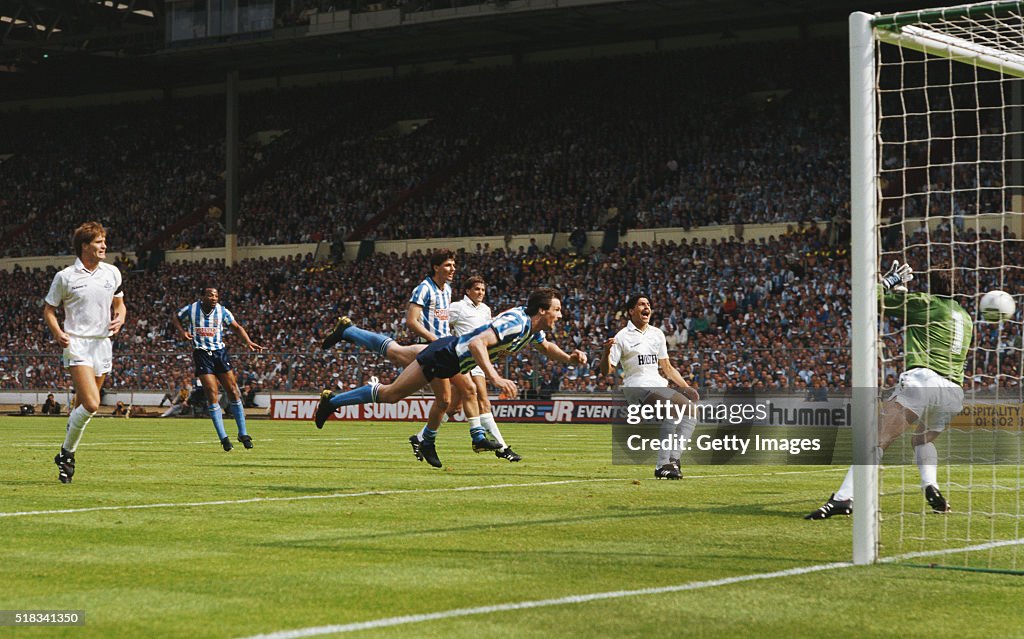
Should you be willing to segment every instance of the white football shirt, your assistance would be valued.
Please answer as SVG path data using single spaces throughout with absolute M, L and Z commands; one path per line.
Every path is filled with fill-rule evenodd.
M 659 388 L 668 386 L 668 381 L 660 374 L 659 360 L 668 358 L 666 338 L 663 332 L 655 326 L 649 324 L 644 331 L 640 331 L 631 321 L 615 335 L 615 342 L 611 347 L 609 353 L 609 362 L 613 367 L 621 364 L 623 371 L 623 387 L 636 387 Z
M 491 310 L 486 303 L 475 304 L 467 295 L 462 300 L 452 303 L 449 309 L 449 326 L 453 335 L 458 336 L 464 335 L 485 324 L 491 323 L 492 315 Z
M 63 331 L 72 337 L 105 338 L 110 336 L 111 306 L 114 297 L 123 297 L 121 272 L 115 267 L 101 261 L 94 271 L 87 270 L 80 259 L 76 258 L 75 263 L 58 272 L 55 276 L 45 300 L 46 303 L 54 307 L 64 306 L 65 313 Z

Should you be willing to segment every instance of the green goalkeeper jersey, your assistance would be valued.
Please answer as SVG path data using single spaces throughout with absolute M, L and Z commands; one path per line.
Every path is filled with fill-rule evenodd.
M 897 294 L 885 293 L 879 285 L 879 295 L 882 305 L 882 311 L 885 316 L 901 318 L 904 322 L 904 340 L 906 370 L 921 367 L 933 370 L 949 380 L 962 385 L 966 360 L 973 336 L 973 323 L 968 313 L 953 299 L 920 292 Z

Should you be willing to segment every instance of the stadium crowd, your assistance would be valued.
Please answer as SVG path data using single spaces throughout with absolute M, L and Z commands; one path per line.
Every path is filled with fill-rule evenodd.
M 836 43 L 808 41 L 802 45 L 743 46 L 581 61 L 526 63 L 511 69 L 478 69 L 244 94 L 240 103 L 241 159 L 239 234 L 242 244 L 276 244 L 347 238 L 357 231 L 378 238 L 442 237 L 494 233 L 549 233 L 556 230 L 659 227 L 788 220 L 825 220 L 842 213 L 847 199 L 843 83 L 821 83 L 843 64 L 844 49 Z M 12 256 L 67 253 L 66 229 L 91 216 L 122 232 L 120 248 L 131 250 L 159 237 L 164 249 L 223 245 L 224 108 L 222 96 L 200 96 L 149 103 L 34 112 L 0 123 L 0 154 L 8 154 L 0 178 L 0 215 L 26 223 L 2 251 Z
M 713 392 L 736 388 L 772 389 L 813 396 L 850 385 L 850 271 L 847 250 L 816 227 L 795 225 L 785 234 L 759 241 L 733 239 L 624 244 L 608 254 L 600 249 L 578 254 L 533 246 L 529 249 L 459 252 L 455 290 L 469 274 L 482 274 L 489 282 L 487 302 L 496 312 L 523 302 L 531 289 L 551 284 L 563 292 L 565 316 L 554 337 L 561 343 L 590 352 L 594 362 L 604 340 L 626 323 L 622 305 L 631 293 L 648 292 L 655 307 L 655 321 L 667 334 L 672 360 L 697 387 Z M 411 255 L 378 254 L 356 263 L 313 262 L 312 256 L 249 260 L 229 269 L 213 262 L 163 264 L 154 272 L 139 270 L 124 273 L 129 319 L 115 343 L 115 365 L 108 387 L 139 390 L 170 389 L 191 377 L 190 347 L 178 341 L 169 321 L 172 311 L 196 299 L 201 285 L 218 286 L 224 304 L 238 316 L 254 340 L 269 347 L 267 353 L 251 355 L 229 345 L 242 383 L 266 391 L 313 391 L 327 383 L 345 388 L 363 383 L 371 374 L 390 381 L 398 372 L 388 363 L 345 346 L 326 352 L 319 350 L 320 339 L 340 313 L 354 316 L 360 325 L 410 341 L 403 322 L 409 293 L 428 271 L 428 256 L 417 252 Z M 0 389 L 60 389 L 68 384 L 57 351 L 41 320 L 42 297 L 54 272 L 0 272 L 0 300 L 9 311 L 0 320 L 6 343 L 0 358 Z M 987 266 L 1024 263 L 1023 243 L 987 233 L 957 243 L 956 258 L 970 287 L 1019 289 L 1024 283 L 1024 269 Z M 967 388 L 1014 387 L 1019 382 L 1021 355 L 1020 323 L 980 324 Z M 508 376 L 533 393 L 609 391 L 616 380 L 601 376 L 595 366 L 571 367 L 549 362 L 528 349 L 506 364 Z M 886 352 L 894 354 L 885 372 L 887 386 L 895 383 L 902 346 L 896 320 L 883 325 Z M 905 257 L 920 269 L 948 256 L 913 248 Z M 933 248 L 948 240 L 948 230 L 931 235 Z M 911 243 L 923 244 L 923 237 L 911 237 Z M 962 301 L 973 312 L 973 298 Z
M 490 282 L 488 302 L 496 311 L 522 302 L 533 287 L 551 284 L 565 293 L 566 317 L 557 338 L 596 355 L 602 342 L 626 322 L 620 306 L 631 293 L 648 291 L 676 363 L 699 388 L 712 391 L 749 386 L 818 396 L 849 385 L 849 262 L 843 233 L 824 233 L 803 221 L 848 219 L 845 49 L 834 42 L 805 42 L 695 50 L 407 76 L 246 94 L 241 102 L 241 193 L 238 231 L 241 244 L 305 243 L 354 237 L 407 238 L 618 229 L 627 241 L 614 251 L 560 252 L 538 245 L 515 251 L 487 247 L 458 255 L 459 277 L 477 273 Z M 0 122 L 0 217 L 25 223 L 7 226 L 5 255 L 67 254 L 67 229 L 96 217 L 111 230 L 111 256 L 161 237 L 163 249 L 223 245 L 224 129 L 222 96 L 202 96 L 149 104 L 32 112 Z M 391 366 L 342 347 L 326 354 L 318 349 L 320 336 L 338 314 L 349 313 L 371 328 L 409 340 L 403 321 L 408 294 L 428 271 L 425 254 L 373 256 L 355 264 L 314 263 L 312 256 L 251 260 L 227 269 L 215 263 L 164 264 L 151 272 L 118 257 L 125 279 L 130 320 L 116 341 L 111 387 L 170 391 L 192 375 L 189 349 L 177 342 L 168 320 L 173 310 L 195 299 L 201 285 L 212 284 L 269 354 L 234 353 L 243 384 L 270 391 L 315 390 L 328 381 L 343 387 L 396 375 Z M 985 113 L 967 127 L 939 107 L 967 96 L 930 96 L 933 112 L 885 100 L 884 137 L 907 148 L 883 166 L 884 208 L 893 220 L 883 240 L 918 269 L 952 259 L 970 290 L 1020 290 L 1021 269 L 995 266 L 1024 263 L 1020 242 L 1005 230 L 995 236 L 963 231 L 963 212 L 1003 211 L 999 136 L 963 137 L 947 145 L 922 143 L 926 132 L 999 133 Z M 0 297 L 8 311 L 0 320 L 6 343 L 0 358 L 0 388 L 61 389 L 68 382 L 41 319 L 41 302 L 53 272 L 0 272 Z M 968 389 L 1018 385 L 1021 355 L 1020 323 L 978 324 L 979 348 L 971 360 Z M 564 367 L 523 354 L 508 365 L 508 375 L 534 393 L 605 391 L 616 383 L 592 367 Z M 758 241 L 629 242 L 628 229 L 792 221 L 792 232 Z M 957 250 L 943 254 L 953 231 L 902 233 L 900 220 L 951 212 Z M 886 385 L 895 383 L 902 347 L 898 321 L 885 324 Z M 959 196 L 979 185 L 977 203 Z

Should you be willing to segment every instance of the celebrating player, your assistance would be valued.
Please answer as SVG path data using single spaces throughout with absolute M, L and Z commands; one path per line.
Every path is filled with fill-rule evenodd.
M 247 450 L 254 447 L 252 439 L 247 433 L 244 409 L 239 388 L 224 344 L 223 333 L 225 327 L 232 326 L 242 338 L 250 351 L 262 352 L 264 347 L 253 342 L 244 328 L 236 319 L 231 312 L 219 303 L 219 293 L 217 287 L 207 286 L 201 289 L 200 300 L 180 308 L 172 317 L 172 323 L 183 338 L 193 343 L 193 359 L 196 376 L 200 379 L 208 401 L 210 416 L 224 451 L 231 451 L 233 446 L 225 431 L 219 401 L 220 392 L 218 381 L 223 385 L 230 399 L 231 411 L 237 426 L 238 440 Z M 182 322 L 186 322 L 189 328 L 185 327 Z
M 892 395 L 883 403 L 875 462 L 880 462 L 884 450 L 912 425 L 917 425 L 912 440 L 925 498 L 934 513 L 947 513 L 951 509 L 937 486 L 937 450 L 932 442 L 945 430 L 953 415 L 962 411 L 964 394 L 962 387 L 964 368 L 973 335 L 973 323 L 968 313 L 953 299 L 954 275 L 951 268 L 933 268 L 928 273 L 929 292 L 907 293 L 906 283 L 914 279 L 912 267 L 895 261 L 880 283 L 878 293 L 884 316 L 903 318 L 905 329 L 905 360 L 906 366 Z M 853 470 L 851 466 L 839 489 L 824 505 L 804 517 L 811 520 L 826 519 L 838 514 L 852 514 Z
M 532 292 L 525 307 L 517 307 L 504 312 L 489 323 L 459 337 L 449 336 L 435 341 L 428 345 L 419 344 L 403 346 L 388 337 L 355 327 L 348 318 L 342 318 L 326 343 L 336 337 L 379 353 L 395 363 L 407 362 L 406 367 L 393 383 L 384 385 L 374 382 L 362 387 L 336 395 L 329 390 L 323 390 L 315 415 L 315 423 L 319 429 L 337 408 L 346 405 L 369 403 L 393 403 L 411 395 L 428 382 L 436 389 L 435 382 L 440 379 L 449 379 L 460 373 L 466 373 L 478 364 L 490 382 L 510 397 L 518 396 L 518 388 L 514 382 L 501 376 L 492 363 L 493 357 L 515 354 L 531 343 L 548 357 L 564 363 L 574 362 L 582 366 L 587 360 L 586 354 L 578 349 L 568 354 L 545 338 L 545 331 L 551 330 L 562 316 L 560 294 L 553 289 L 544 288 Z M 416 453 L 434 467 L 442 467 L 434 443 L 424 438 Z
M 103 262 L 106 255 L 106 231 L 97 221 L 82 223 L 73 233 L 72 245 L 77 256 L 75 263 L 56 273 L 44 301 L 43 318 L 55 340 L 63 349 L 63 364 L 70 371 L 75 392 L 75 407 L 69 415 L 64 442 L 54 461 L 59 470 L 58 478 L 61 483 L 71 483 L 75 470 L 75 453 L 88 423 L 99 409 L 102 389 L 106 374 L 112 370 L 112 346 L 110 337 L 117 334 L 124 325 L 126 315 L 120 270 Z M 65 313 L 63 330 L 58 322 L 56 311 L 63 304 Z
M 626 400 L 631 404 L 642 404 L 661 400 L 670 401 L 683 407 L 700 400 L 698 392 L 685 381 L 668 357 L 666 337 L 661 329 L 650 324 L 652 308 L 648 295 L 634 295 L 627 302 L 626 308 L 629 319 L 626 326 L 604 343 L 600 365 L 602 374 L 608 375 L 621 363 L 623 370 L 622 390 Z M 656 479 L 680 479 L 681 474 L 679 466 L 680 448 L 672 450 L 660 450 L 654 473 Z M 691 417 L 685 417 L 678 423 L 665 424 L 664 428 L 673 430 L 682 438 L 689 439 L 696 421 Z M 675 384 L 681 391 L 669 389 L 669 382 Z

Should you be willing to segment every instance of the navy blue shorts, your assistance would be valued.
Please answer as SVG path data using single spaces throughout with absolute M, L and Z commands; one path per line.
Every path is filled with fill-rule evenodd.
M 416 356 L 416 360 L 419 364 L 428 382 L 436 378 L 448 379 L 460 373 L 459 358 L 454 350 L 458 338 L 454 336 L 447 336 L 432 342 Z
M 196 348 L 193 352 L 193 358 L 196 375 L 211 374 L 222 374 L 231 371 L 232 367 L 228 357 L 226 349 L 221 349 L 213 351 L 208 351 Z

